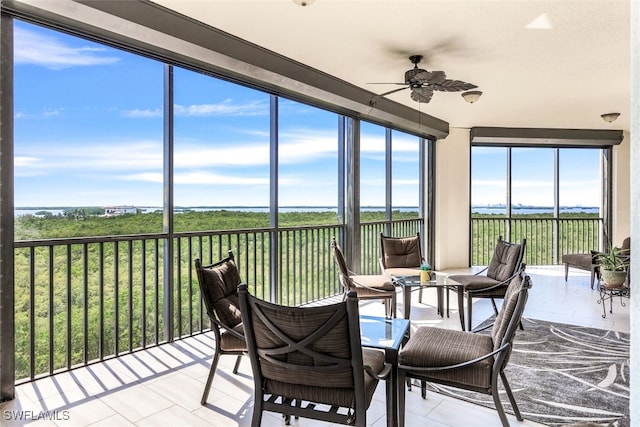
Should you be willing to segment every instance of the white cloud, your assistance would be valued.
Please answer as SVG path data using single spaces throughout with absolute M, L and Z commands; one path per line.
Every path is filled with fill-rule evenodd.
M 512 188 L 553 188 L 553 181 L 537 180 L 513 180 L 512 184 Z
M 476 179 L 472 180 L 472 187 L 491 187 L 506 188 L 506 181 L 504 180 L 489 180 Z
M 393 185 L 396 186 L 411 186 L 415 187 L 415 186 L 419 185 L 419 181 L 416 177 L 416 179 L 394 179 L 393 181 Z
M 234 185 L 243 186 L 248 185 L 252 186 L 261 185 L 268 185 L 269 181 L 268 177 L 261 178 L 241 177 L 213 173 L 206 171 L 190 171 L 188 172 L 177 172 L 174 176 L 174 183 L 180 185 Z M 140 173 L 117 177 L 122 180 L 131 181 L 139 181 L 157 183 L 163 183 L 163 173 L 158 173 L 149 172 L 147 173 Z
M 233 145 L 221 146 L 215 146 L 200 144 L 192 144 L 188 146 L 178 143 L 174 158 L 176 168 L 198 168 L 216 166 L 250 166 L 265 165 L 269 163 L 269 146 L 267 140 L 264 144 L 252 143 L 234 143 Z
M 265 116 L 269 114 L 269 106 L 265 103 L 261 101 L 251 101 L 243 103 L 233 103 L 233 100 L 227 99 L 220 103 L 214 104 L 195 104 L 187 106 L 176 104 L 174 106 L 174 112 L 176 116 L 191 117 L 226 116 Z M 126 117 L 135 118 L 158 118 L 163 116 L 163 109 L 159 108 L 153 109 L 139 109 L 123 110 L 121 114 Z
M 292 164 L 301 163 L 310 160 L 316 160 L 320 157 L 332 156 L 337 157 L 337 137 L 329 132 L 324 134 L 310 130 L 304 130 L 300 132 L 284 134 L 280 134 L 279 155 L 279 160 L 281 164 Z
M 268 185 L 269 181 L 268 177 L 261 178 L 241 177 L 217 174 L 204 171 L 194 171 L 196 172 L 177 173 L 174 178 L 174 182 L 177 184 L 185 184 L 208 185 L 212 184 L 237 185 L 249 185 L 253 186 L 260 185 Z
M 269 107 L 268 103 L 258 100 L 241 103 L 234 103 L 232 99 L 227 99 L 219 103 L 213 104 L 196 104 L 187 106 L 176 104 L 174 106 L 174 113 L 179 116 L 246 116 L 269 115 Z
M 42 66 L 51 69 L 60 69 L 77 66 L 90 66 L 111 64 L 120 61 L 120 58 L 112 56 L 103 56 L 102 53 L 107 51 L 107 49 L 92 47 L 73 47 L 65 44 L 57 38 L 16 26 L 14 36 L 15 43 L 14 56 L 14 60 L 16 64 L 29 64 Z
M 163 109 L 157 108 L 155 109 L 142 109 L 124 110 L 121 114 L 126 117 L 135 118 L 158 118 L 163 117 Z
M 73 173 L 120 173 L 127 170 L 162 170 L 162 155 L 161 144 L 151 141 L 121 142 L 115 143 L 88 144 L 80 146 L 53 142 L 43 145 L 39 145 L 23 148 L 22 152 L 16 153 L 15 176 L 27 176 L 56 174 L 62 172 L 66 174 Z

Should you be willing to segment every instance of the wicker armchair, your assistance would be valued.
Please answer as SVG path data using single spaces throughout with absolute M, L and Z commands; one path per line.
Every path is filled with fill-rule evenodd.
M 423 397 L 426 397 L 426 383 L 431 382 L 487 394 L 492 396 L 503 426 L 510 426 L 499 397 L 498 377 L 500 377 L 516 418 L 521 421 L 522 417 L 504 372 L 512 350 L 513 340 L 524 311 L 531 283 L 529 277 L 522 272 L 511 280 L 504 296 L 504 302 L 492 326 L 491 334 L 485 334 L 432 327 L 420 327 L 411 337 L 399 354 L 399 425 L 404 427 L 405 409 L 405 387 L 401 387 L 409 377 L 421 380 Z
M 343 289 L 345 299 L 349 292 L 355 292 L 359 300 L 376 299 L 382 299 L 385 304 L 385 314 L 389 317 L 396 317 L 397 300 L 396 295 L 396 288 L 388 276 L 382 275 L 359 275 L 351 272 L 347 266 L 344 255 L 340 247 L 333 237 L 331 245 L 333 251 L 334 259 L 339 271 L 339 279 Z
M 291 416 L 308 418 L 349 425 L 366 426 L 366 413 L 379 380 L 388 378 L 392 367 L 386 363 L 383 351 L 362 348 L 360 334 L 358 300 L 354 293 L 350 293 L 346 300 L 335 304 L 309 307 L 287 307 L 266 302 L 249 295 L 246 284 L 239 287 L 240 304 L 253 373 L 255 394 L 252 421 L 252 426 L 257 427 L 261 425 L 263 411 L 282 413 L 288 426 Z
M 462 330 L 472 330 L 472 308 L 473 298 L 490 298 L 495 314 L 499 313 L 494 299 L 503 298 L 510 282 L 516 276 L 524 269 L 523 259 L 526 247 L 526 238 L 519 243 L 510 243 L 499 237 L 491 260 L 487 267 L 475 274 L 461 275 L 452 275 L 448 277 L 449 283 L 453 282 L 458 285 L 450 287 L 458 292 L 458 308 Z M 467 312 L 466 317 L 468 325 L 465 329 L 465 322 L 464 301 L 467 296 Z

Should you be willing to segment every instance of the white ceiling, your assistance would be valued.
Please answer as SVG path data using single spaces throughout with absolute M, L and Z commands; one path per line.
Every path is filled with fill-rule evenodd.
M 465 103 L 459 93 L 436 92 L 430 103 L 420 105 L 410 99 L 408 89 L 389 95 L 390 99 L 402 103 L 449 122 L 451 127 L 469 128 L 475 126 L 532 127 L 582 129 L 629 129 L 630 101 L 630 2 L 617 0 L 535 1 L 503 0 L 486 1 L 480 0 L 319 0 L 307 7 L 298 6 L 291 0 L 152 0 L 161 5 L 373 92 L 380 93 L 399 87 L 392 85 L 372 85 L 371 82 L 404 82 L 404 72 L 412 67 L 408 57 L 413 54 L 425 55 L 420 68 L 446 71 L 447 77 L 476 84 L 484 94 L 476 104 Z M 607 112 L 621 112 L 620 118 L 612 124 L 605 123 L 599 115 Z M 546 21 L 551 28 L 541 29 L 526 28 L 531 23 Z

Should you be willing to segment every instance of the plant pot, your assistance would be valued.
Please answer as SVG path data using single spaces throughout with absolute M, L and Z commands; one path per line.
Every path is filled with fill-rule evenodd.
M 621 287 L 624 283 L 626 279 L 627 275 L 627 271 L 607 270 L 603 269 L 601 273 L 602 274 L 602 278 L 605 283 L 609 287 Z

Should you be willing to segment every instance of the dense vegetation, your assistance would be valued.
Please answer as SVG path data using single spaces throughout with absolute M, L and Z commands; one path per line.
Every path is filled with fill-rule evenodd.
M 162 213 L 128 214 L 103 217 L 87 209 L 77 209 L 59 216 L 41 212 L 16 218 L 15 237 L 16 377 L 20 379 L 87 362 L 164 341 L 165 330 L 164 259 L 165 241 L 154 234 L 162 232 Z M 193 258 L 213 261 L 230 248 L 237 254 L 243 275 L 254 287 L 254 291 L 268 297 L 271 289 L 267 272 L 269 268 L 269 232 L 260 230 L 268 229 L 269 217 L 268 213 L 219 210 L 204 212 L 189 211 L 175 214 L 175 232 L 192 232 L 174 240 L 174 292 L 172 296 L 173 336 L 181 336 L 209 327 L 201 306 L 197 281 L 192 269 Z M 325 230 L 323 234 L 304 233 L 282 234 L 280 257 L 281 298 L 294 304 L 335 294 L 338 290 L 328 249 L 330 237 L 337 235 L 337 214 L 328 212 L 288 212 L 279 214 L 280 228 L 311 226 Z M 362 221 L 379 221 L 384 219 L 384 212 L 363 212 Z M 64 239 L 90 236 L 91 241 L 74 240 L 63 244 L 48 244 L 46 239 Z M 417 212 L 393 212 L 396 219 L 417 218 Z M 101 236 L 140 236 L 144 237 L 97 239 Z
M 16 218 L 15 282 L 16 344 L 16 378 L 21 379 L 162 342 L 166 328 L 164 313 L 168 299 L 172 302 L 173 336 L 187 335 L 209 327 L 201 305 L 197 281 L 191 265 L 196 257 L 202 257 L 204 262 L 216 260 L 230 248 L 236 252 L 243 277 L 258 295 L 273 297 L 269 274 L 271 234 L 268 230 L 269 217 L 267 213 L 234 211 L 184 212 L 175 215 L 175 231 L 186 233 L 173 241 L 173 296 L 165 298 L 163 284 L 167 268 L 164 264 L 165 241 L 153 234 L 162 232 L 162 213 L 129 214 L 105 217 L 77 210 L 63 215 L 26 215 Z M 277 261 L 279 268 L 277 297 L 293 305 L 315 300 L 339 291 L 328 243 L 339 232 L 336 212 L 322 212 L 286 212 L 279 215 L 280 227 L 292 230 L 280 233 L 280 247 Z M 550 215 L 516 215 L 510 222 L 499 215 L 474 215 L 473 253 L 490 253 L 498 235 L 507 236 L 507 225 L 514 240 L 527 236 L 528 255 L 534 260 L 553 252 L 552 239 L 555 227 L 560 232 L 563 248 L 584 244 L 585 236 L 597 236 L 598 216 L 573 213 L 556 222 Z M 60 238 L 134 235 L 146 237 L 107 239 L 48 245 L 46 239 Z M 362 212 L 361 221 L 369 223 L 383 221 L 385 212 Z M 417 219 L 417 212 L 395 212 L 394 219 Z M 362 236 L 375 242 L 382 226 L 368 228 L 370 236 Z M 485 259 L 473 259 L 474 264 L 487 264 Z M 304 226 L 304 231 L 293 231 Z
M 47 211 L 40 212 L 36 215 L 24 215 L 17 218 L 15 225 L 15 241 L 59 238 L 161 233 L 163 229 L 163 216 L 161 212 L 138 214 L 126 214 L 107 217 L 100 216 L 101 212 L 85 208 L 67 211 L 62 215 L 53 215 Z M 269 228 L 269 213 L 226 210 L 217 210 L 213 211 L 192 211 L 174 214 L 175 232 L 222 230 L 233 230 L 263 228 Z M 285 212 L 279 214 L 279 227 L 288 227 L 338 224 L 337 213 L 330 211 L 324 212 Z M 384 220 L 384 211 L 368 211 L 361 214 L 361 221 L 367 222 Z M 406 219 L 417 218 L 417 212 L 393 211 L 393 219 Z

